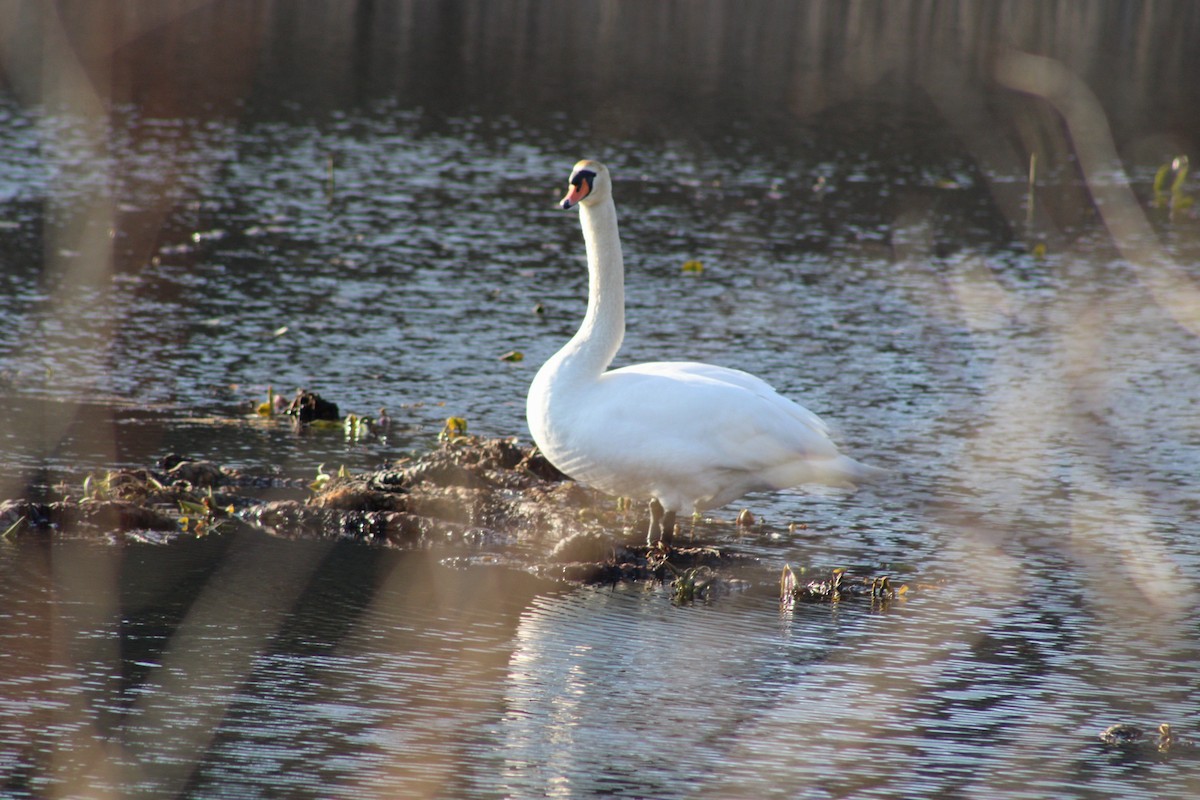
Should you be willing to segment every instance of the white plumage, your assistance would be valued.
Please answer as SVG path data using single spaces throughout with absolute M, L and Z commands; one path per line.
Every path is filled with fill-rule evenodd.
M 762 380 L 743 371 L 695 362 L 652 362 L 606 371 L 624 336 L 624 267 L 609 172 L 601 163 L 584 160 L 574 165 L 563 209 L 578 205 L 588 259 L 589 297 L 585 318 L 577 334 L 537 372 L 527 397 L 527 419 L 535 444 L 556 467 L 580 482 L 615 495 L 651 501 L 650 544 L 657 538 L 670 543 L 676 512 L 716 508 L 753 491 L 786 489 L 805 484 L 850 486 L 882 473 L 839 453 L 823 421 L 811 411 L 782 396 Z

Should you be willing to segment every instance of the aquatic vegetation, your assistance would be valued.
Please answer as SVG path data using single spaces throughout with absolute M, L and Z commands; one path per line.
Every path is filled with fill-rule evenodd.
M 210 488 L 209 494 L 198 502 L 182 497 L 176 499 L 181 512 L 179 523 L 180 531 L 197 536 L 219 533 L 225 528 L 235 524 L 235 506 L 231 503 L 223 507 L 217 505 Z
M 1156 173 L 1153 183 L 1153 203 L 1156 208 L 1168 208 L 1172 214 L 1187 208 L 1193 204 L 1193 199 L 1182 192 L 1189 170 L 1189 159 L 1187 155 L 1180 155 L 1160 166 Z M 1167 189 L 1167 178 L 1171 179 L 1170 187 Z
M 346 442 L 361 442 L 371 439 L 376 435 L 370 418 L 350 413 L 344 419 L 342 425 Z
M 267 400 L 256 407 L 255 411 L 258 415 L 270 417 L 276 413 L 276 396 L 272 388 L 269 384 L 267 394 Z
M 7 540 L 16 533 L 20 531 L 26 520 L 25 515 L 18 515 L 14 521 L 0 533 L 0 540 Z
M 709 591 L 714 584 L 716 576 L 712 569 L 706 566 L 699 566 L 681 572 L 672 583 L 672 602 L 677 605 L 681 605 L 694 603 L 697 598 L 706 599 Z
M 317 466 L 317 474 L 313 481 L 309 484 L 309 488 L 316 492 L 322 491 L 335 476 L 325 471 L 325 464 L 323 463 Z M 335 477 L 342 478 L 349 477 L 349 472 L 345 466 L 341 464 Z
M 323 463 L 317 466 L 317 473 L 315 478 L 309 485 L 313 491 L 321 491 L 332 477 L 329 473 L 325 472 Z
M 798 600 L 822 601 L 836 603 L 844 600 L 866 598 L 873 602 L 886 602 L 904 597 L 911 589 L 906 583 L 895 587 L 890 576 L 858 577 L 850 576 L 845 568 L 834 568 L 828 580 L 814 580 L 802 585 L 789 565 L 785 565 L 780 576 L 780 602 L 784 607 L 789 608 Z
M 515 350 L 510 350 L 499 356 L 499 360 L 514 363 L 520 362 L 524 360 L 524 356 L 523 352 Z
M 290 402 L 269 385 L 266 401 L 258 404 L 254 410 L 257 415 L 271 419 L 278 415 L 290 416 L 296 425 L 309 426 L 314 429 L 333 430 L 338 428 L 342 431 L 347 442 L 364 442 L 375 438 L 391 427 L 393 421 L 384 408 L 380 407 L 377 418 L 349 412 L 344 418 L 339 416 L 338 404 L 327 401 L 314 393 L 301 389 Z
M 246 501 L 226 492 L 225 486 L 238 480 L 238 475 L 207 461 L 183 458 L 174 454 L 162 457 L 153 469 L 127 469 L 88 473 L 74 494 L 68 486 L 61 486 L 44 502 L 22 499 L 0 502 L 0 526 L 5 526 L 4 536 L 9 537 L 28 532 L 70 532 L 74 534 L 96 532 L 105 537 L 138 531 L 172 532 L 199 535 L 231 529 L 242 524 L 235 516 L 237 507 Z
M 335 471 L 322 462 L 312 480 L 258 476 L 170 453 L 148 469 L 112 470 L 90 474 L 73 490 L 64 484 L 48 502 L 13 500 L 0 503 L 0 539 L 10 539 L 32 533 L 80 535 L 163 543 L 183 535 L 195 537 L 254 530 L 286 538 L 346 539 L 384 546 L 425 548 L 437 543 L 477 547 L 493 541 L 510 549 L 503 561 L 549 579 L 589 583 L 646 582 L 669 583 L 669 597 L 678 605 L 709 601 L 752 584 L 739 575 L 763 573 L 757 558 L 717 545 L 674 546 L 635 544 L 625 541 L 631 530 L 641 528 L 642 520 L 628 517 L 634 506 L 626 499 L 611 500 L 563 476 L 536 448 L 519 446 L 514 439 L 486 439 L 466 434 L 466 420 L 451 416 L 436 448 L 371 472 L 353 473 L 343 465 Z M 878 598 L 895 594 L 885 579 L 874 588 Z M 840 592 L 849 594 L 851 581 L 839 578 Z M 288 489 L 294 499 L 280 499 L 279 489 Z M 269 500 L 256 492 L 270 489 Z M 754 517 L 741 514 L 743 526 Z
M 45 504 L 16 499 L 0 503 L 0 529 L 8 539 L 32 533 L 66 532 L 109 538 L 118 536 L 162 543 L 178 535 L 205 536 L 237 530 L 256 530 L 287 538 L 348 539 L 387 546 L 426 547 L 435 542 L 477 546 L 484 541 L 525 544 L 518 557 L 525 569 L 550 579 L 595 583 L 673 580 L 672 593 L 680 602 L 705 601 L 748 584 L 729 575 L 734 568 L 757 568 L 757 559 L 716 547 L 652 547 L 623 543 L 628 510 L 577 484 L 555 469 L 536 448 L 519 447 L 513 439 L 484 439 L 465 434 L 466 423 L 460 417 L 446 426 L 454 432 L 434 449 L 376 471 L 353 474 L 343 465 L 335 471 L 321 463 L 312 481 L 265 478 L 174 455 L 163 457 L 154 469 L 116 470 L 90 475 L 72 499 L 65 491 Z M 278 499 L 280 488 L 294 491 L 296 499 Z M 257 489 L 270 489 L 270 501 L 256 496 Z
M 1159 725 L 1158 730 L 1159 736 L 1156 744 L 1157 748 L 1160 752 L 1167 752 L 1171 750 L 1193 748 L 1197 746 L 1195 740 L 1189 738 L 1175 733 L 1169 724 L 1164 722 Z
M 466 418 L 455 416 L 447 418 L 444 426 L 438 437 L 439 441 L 452 443 L 461 439 L 467 438 L 468 434 L 467 429 L 468 427 Z
M 704 269 L 702 262 L 695 260 L 686 260 L 682 266 L 682 271 L 686 273 L 701 273 Z

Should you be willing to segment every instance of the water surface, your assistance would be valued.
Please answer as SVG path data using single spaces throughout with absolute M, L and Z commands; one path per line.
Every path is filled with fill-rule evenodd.
M 523 396 L 535 370 L 578 326 L 586 292 L 577 218 L 555 208 L 575 159 L 598 155 L 612 167 L 626 255 L 629 333 L 617 363 L 686 357 L 750 370 L 829 419 L 850 454 L 895 471 L 894 479 L 856 493 L 757 495 L 713 514 L 726 521 L 746 506 L 767 524 L 753 533 L 701 526 L 713 543 L 759 557 L 746 590 L 703 605 L 674 607 L 668 586 L 577 587 L 546 582 L 515 565 L 503 546 L 397 551 L 240 535 L 161 544 L 85 541 L 69 532 L 0 546 L 0 774 L 6 795 L 470 797 L 1158 797 L 1196 794 L 1196 759 L 1185 751 L 1106 750 L 1095 734 L 1116 721 L 1196 733 L 1198 524 L 1200 344 L 1159 305 L 1101 224 L 1062 127 L 1046 103 L 1004 92 L 987 75 L 997 40 L 1059 58 L 1097 90 L 1122 155 L 1105 179 L 1131 182 L 1161 254 L 1196 279 L 1196 213 L 1154 206 L 1155 170 L 1194 145 L 1195 9 L 1130 16 L 1123 3 L 1082 4 L 1060 18 L 1036 3 L 888 4 L 888 12 L 838 4 L 701 5 L 444 3 L 312 4 L 286 15 L 269 4 L 223 4 L 120 17 L 121 26 L 93 26 L 82 9 L 55 22 L 27 4 L 3 22 L 52 41 L 59 24 L 102 80 L 75 87 L 52 43 L 35 55 L 10 43 L 0 113 L 0 377 L 7 423 L 0 434 L 0 494 L 7 499 L 113 467 L 141 467 L 172 451 L 287 477 L 311 477 L 319 464 L 363 470 L 432 446 L 446 416 L 463 416 L 478 434 L 526 438 Z M 387 408 L 397 425 L 380 439 L 348 443 L 340 433 L 299 434 L 248 413 L 268 390 L 313 389 L 357 414 Z M 778 607 L 773 581 L 785 562 L 812 578 L 837 567 L 893 575 L 913 588 L 902 602 Z M 1030 151 L 1040 160 L 1033 214 L 1026 195 Z

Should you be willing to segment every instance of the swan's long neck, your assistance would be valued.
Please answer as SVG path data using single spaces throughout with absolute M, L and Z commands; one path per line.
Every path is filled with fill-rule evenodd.
M 595 205 L 581 204 L 579 212 L 586 249 L 589 277 L 589 295 L 587 311 L 580 329 L 560 352 L 560 369 L 569 369 L 579 377 L 597 377 L 604 372 L 620 348 L 624 334 L 624 268 L 615 207 L 610 197 Z

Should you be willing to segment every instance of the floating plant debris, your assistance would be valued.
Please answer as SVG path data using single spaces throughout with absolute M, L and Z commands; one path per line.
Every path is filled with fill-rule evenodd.
M 896 587 L 889 575 L 869 577 L 852 576 L 843 568 L 834 568 L 827 580 L 814 580 L 802 585 L 789 565 L 784 565 L 780 580 L 780 603 L 788 607 L 798 600 L 837 602 L 853 599 L 869 599 L 873 601 L 888 601 L 901 598 L 909 592 L 909 587 L 906 583 Z

